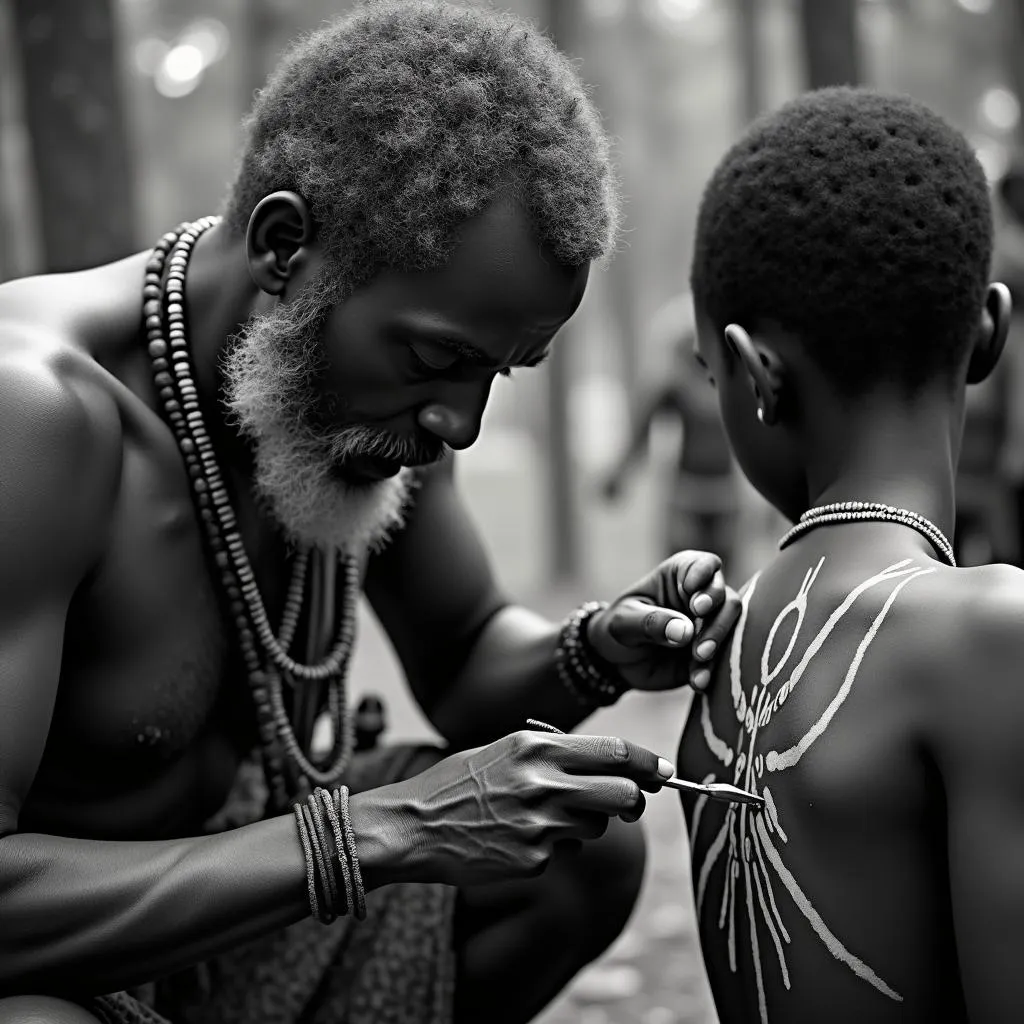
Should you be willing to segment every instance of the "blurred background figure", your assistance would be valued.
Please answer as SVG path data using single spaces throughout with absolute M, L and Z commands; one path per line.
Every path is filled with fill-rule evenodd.
M 1024 554 L 1024 158 L 1018 157 L 999 180 L 995 203 L 996 227 L 995 272 L 1010 288 L 1014 306 L 1011 328 L 1003 369 L 1006 378 L 1007 408 L 1006 440 L 1002 446 L 999 475 L 1011 492 L 1012 555 L 1007 559 L 1019 565 Z
M 1019 441 L 1010 418 L 1014 399 L 1009 362 L 1003 361 L 990 378 L 981 384 L 968 389 L 963 439 L 956 479 L 957 511 L 953 542 L 958 564 L 967 566 L 987 564 L 998 561 L 1016 563 L 1018 557 L 1017 484 L 1015 467 L 1019 459 Z
M 963 442 L 957 474 L 957 516 L 954 544 L 960 565 L 978 565 L 997 561 L 1020 564 L 1024 531 L 1024 335 L 1024 169 L 1012 164 L 997 181 L 992 202 L 997 235 L 992 276 L 1008 285 L 1014 302 L 1013 324 L 1005 355 L 996 371 L 984 384 L 968 389 Z
M 740 493 L 736 474 L 714 391 L 694 356 L 694 331 L 692 297 L 686 292 L 663 306 L 654 316 L 648 351 L 664 351 L 666 366 L 643 394 L 633 417 L 625 449 L 603 483 L 602 494 L 609 502 L 619 499 L 631 471 L 648 456 L 654 428 L 663 425 L 671 430 L 671 461 L 667 468 L 659 525 L 663 539 L 661 554 L 665 557 L 687 548 L 718 552 L 730 577 Z
M 594 593 L 617 593 L 677 542 L 667 536 L 669 501 L 681 469 L 721 465 L 719 441 L 693 425 L 681 441 L 652 428 L 649 458 L 637 459 L 618 502 L 594 500 L 629 439 L 656 387 L 668 383 L 668 350 L 654 341 L 657 313 L 685 290 L 699 193 L 717 160 L 751 119 L 805 89 L 848 82 L 908 93 L 940 112 L 971 139 L 993 185 L 999 227 L 996 277 L 1011 285 L 1018 311 L 1001 392 L 978 394 L 961 472 L 961 554 L 967 560 L 1021 557 L 1024 526 L 1024 387 L 1024 139 L 1024 0 L 494 0 L 494 5 L 534 19 L 575 57 L 614 138 L 627 206 L 624 241 L 609 268 L 592 274 L 586 298 L 542 369 L 496 381 L 480 441 L 458 460 L 458 480 L 510 594 L 554 614 Z M 239 119 L 287 41 L 352 7 L 349 0 L 0 0 L 0 279 L 97 264 L 139 250 L 176 223 L 214 212 L 235 161 Z M 647 885 L 630 928 L 601 964 L 585 973 L 541 1019 L 544 1024 L 713 1024 L 715 1018 L 696 947 L 684 831 L 675 797 L 652 798 L 645 818 L 651 843 Z M 354 695 L 381 693 L 388 703 L 388 740 L 433 738 L 430 728 L 402 690 L 395 656 L 365 606 L 351 674 Z M 593 731 L 614 731 L 664 753 L 675 748 L 689 698 L 682 692 L 624 700 L 590 720 Z M 731 582 L 742 582 L 774 548 L 785 524 L 743 482 L 735 514 Z M 677 358 L 671 378 L 691 380 Z

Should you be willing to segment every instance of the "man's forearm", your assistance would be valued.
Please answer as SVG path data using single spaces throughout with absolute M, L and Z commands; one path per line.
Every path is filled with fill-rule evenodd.
M 100 994 L 138 985 L 295 922 L 309 914 L 305 862 L 293 818 L 282 816 L 214 836 L 155 842 L 98 842 L 19 832 L 0 838 L 0 995 L 40 991 Z M 351 815 L 366 888 L 406 880 L 403 838 L 407 832 L 386 795 L 386 789 L 352 796 Z
M 495 614 L 481 632 L 459 676 L 432 710 L 430 720 L 452 747 L 462 749 L 483 744 L 524 727 L 526 717 L 538 718 L 569 732 L 595 709 L 582 706 L 558 678 L 555 662 L 560 626 L 521 606 L 510 605 Z

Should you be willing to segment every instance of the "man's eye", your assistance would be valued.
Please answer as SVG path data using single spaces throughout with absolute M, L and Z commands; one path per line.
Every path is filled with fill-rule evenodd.
M 414 345 L 409 345 L 410 350 L 419 364 L 424 368 L 435 371 L 441 371 L 449 369 L 458 361 L 458 355 L 454 353 L 442 353 L 435 350 L 427 351 Z

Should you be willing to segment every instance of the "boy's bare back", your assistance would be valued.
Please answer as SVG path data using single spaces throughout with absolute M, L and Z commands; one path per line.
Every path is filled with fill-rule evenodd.
M 1014 684 L 1024 650 L 1024 634 L 1013 623 L 1014 609 L 1024 610 L 1024 574 L 1003 565 L 962 571 L 863 544 L 837 545 L 825 530 L 814 542 L 783 554 L 747 585 L 742 617 L 714 684 L 694 705 L 679 750 L 679 770 L 690 778 L 732 781 L 766 796 L 765 812 L 683 798 L 692 847 L 692 872 L 705 958 L 722 1023 L 743 1022 L 968 1020 L 963 993 L 967 987 L 972 1020 L 1001 1019 L 986 995 L 1011 983 L 1013 941 L 1000 939 L 999 917 L 1024 895 L 1024 877 L 1012 846 L 1024 832 L 1024 787 L 1019 769 L 1019 729 L 1024 723 L 1024 688 Z

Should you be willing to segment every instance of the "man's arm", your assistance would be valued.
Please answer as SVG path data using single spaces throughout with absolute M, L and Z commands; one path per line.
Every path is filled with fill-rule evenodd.
M 594 708 L 581 705 L 558 677 L 555 659 L 561 627 L 507 601 L 496 586 L 486 553 L 454 485 L 451 461 L 428 470 L 405 529 L 368 566 L 366 591 L 403 664 L 411 690 L 431 722 L 451 745 L 461 749 L 490 741 L 522 727 L 527 717 L 539 718 L 567 731 L 577 726 Z M 706 685 L 705 672 L 739 617 L 739 598 L 725 585 L 718 556 L 704 552 L 681 552 L 656 567 L 604 609 L 586 620 L 587 639 L 599 664 L 623 687 L 651 690 L 677 687 L 690 679 L 698 686 Z M 694 618 L 702 619 L 697 646 L 693 650 Z
M 19 813 L 34 780 L 46 742 L 58 686 L 65 617 L 74 590 L 103 552 L 119 485 L 122 446 L 118 411 L 110 397 L 86 383 L 70 386 L 46 368 L 14 356 L 0 363 L 0 836 L 0 993 L 68 989 L 103 992 L 141 983 L 307 915 L 305 863 L 293 819 L 284 816 L 221 835 L 164 842 L 96 842 L 17 832 Z M 402 854 L 402 829 L 381 819 L 383 805 L 370 794 L 360 794 L 351 805 L 366 882 L 370 887 L 392 880 L 391 867 Z
M 569 731 L 589 714 L 558 680 L 553 663 L 560 627 L 526 609 L 512 604 L 497 586 L 484 545 L 455 486 L 452 457 L 426 471 L 407 525 L 384 551 L 371 559 L 366 582 L 367 595 L 400 658 L 413 695 L 432 724 L 452 746 L 459 749 L 484 743 L 524 726 L 525 717 L 536 717 Z
M 957 948 L 967 1008 L 972 1021 L 996 1024 L 1020 1021 L 1019 995 L 1014 982 L 1024 958 L 1024 779 L 1021 761 L 1024 730 L 1024 693 L 1019 671 L 1024 658 L 1024 572 L 1001 566 L 978 570 L 976 597 L 960 616 L 960 628 L 949 634 L 960 638 L 961 653 L 937 677 L 943 682 L 929 694 L 931 746 L 946 789 L 950 888 Z

